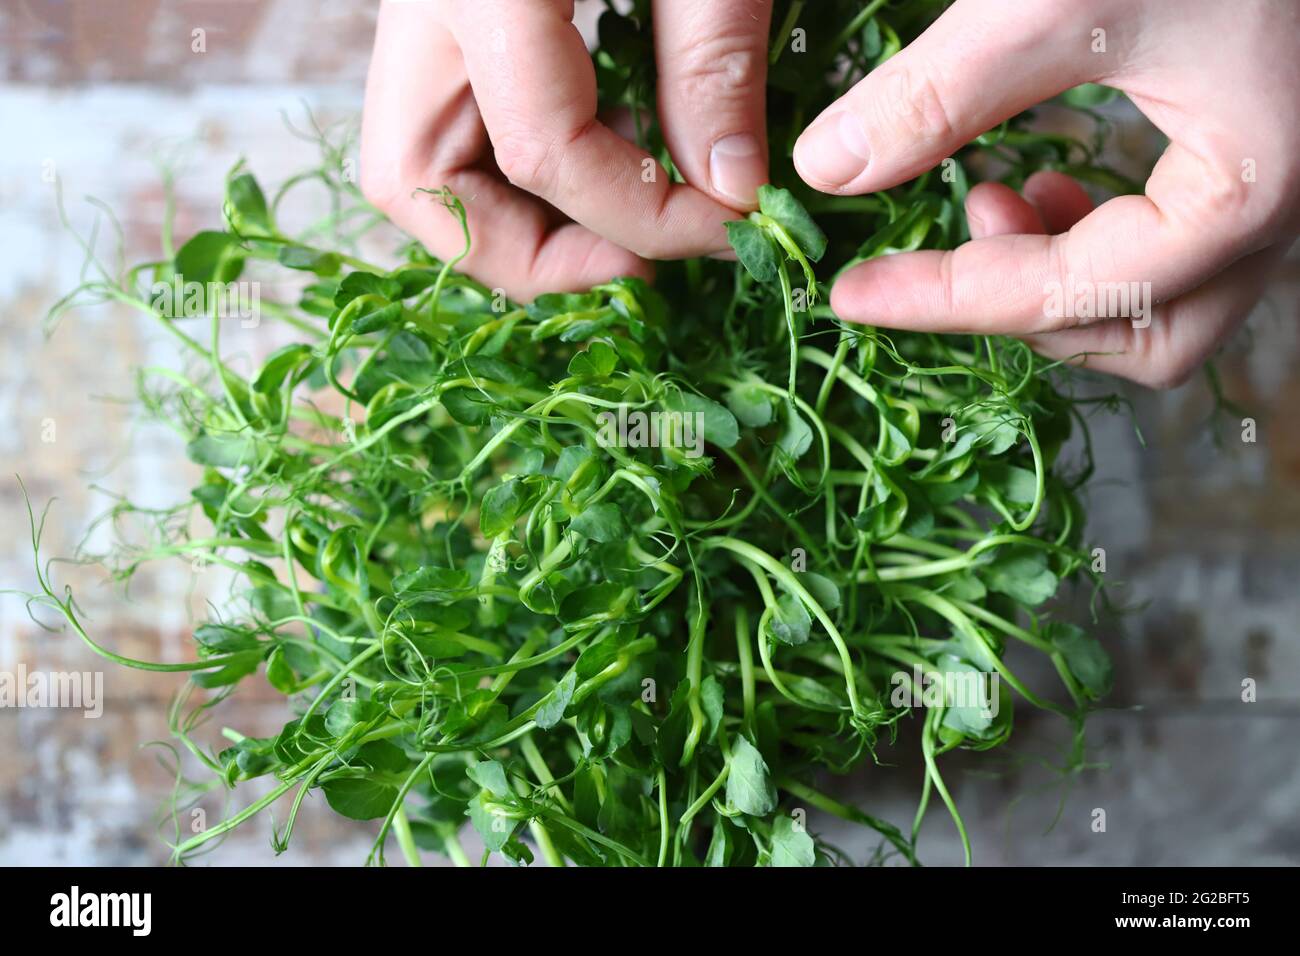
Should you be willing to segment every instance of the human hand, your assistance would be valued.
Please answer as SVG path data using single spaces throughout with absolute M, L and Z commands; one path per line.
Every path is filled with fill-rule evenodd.
M 670 154 L 687 184 L 672 184 L 660 164 L 597 118 L 596 79 L 590 56 L 574 23 L 574 0 L 422 0 L 411 2 L 383 2 L 367 86 L 362 136 L 362 189 L 370 201 L 442 259 L 459 254 L 464 240 L 457 222 L 418 188 L 449 186 L 467 205 L 472 248 L 459 269 L 524 301 L 544 292 L 584 289 L 618 275 L 650 275 L 648 260 L 705 255 L 729 250 L 723 223 L 754 207 L 755 189 L 766 181 L 765 79 L 770 3 L 753 0 L 657 0 L 654 7 L 660 122 Z
M 831 305 L 839 317 L 880 326 L 943 332 L 1001 333 L 1022 337 L 1038 351 L 1160 388 L 1185 381 L 1243 320 L 1260 296 L 1269 273 L 1294 241 L 1300 219 L 1300 138 L 1296 92 L 1300 87 L 1300 6 L 1290 0 L 1100 0 L 1084 4 L 1074 0 L 959 0 L 920 38 L 856 85 L 804 131 L 795 148 L 794 161 L 805 182 L 827 193 L 856 194 L 882 190 L 914 177 L 1010 116 L 1081 83 L 1099 82 L 1122 90 L 1171 141 L 1140 196 L 1116 197 L 1096 209 L 1077 182 L 1057 173 L 1041 173 L 1026 182 L 1023 197 L 998 183 L 976 186 L 966 201 L 972 241 L 950 252 L 915 252 L 874 259 L 845 272 L 832 290 Z M 1101 306 L 1119 285 L 1150 292 L 1151 311 L 1078 318 L 1075 309 L 1058 309 L 1056 291 L 1090 293 Z

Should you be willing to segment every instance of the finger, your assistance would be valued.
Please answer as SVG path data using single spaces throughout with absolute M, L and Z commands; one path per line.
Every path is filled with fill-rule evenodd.
M 1194 291 L 1155 310 L 1148 327 L 1137 327 L 1128 319 L 1113 319 L 1091 326 L 1024 338 L 1038 353 L 1088 369 L 1121 376 L 1153 388 L 1171 388 L 1183 383 L 1202 366 L 1242 323 L 1260 299 L 1269 277 L 1287 252 L 1288 242 L 1249 255 Z
M 1065 233 L 1094 210 L 1095 206 L 1088 194 L 1078 182 L 1068 175 L 1053 171 L 1041 171 L 1030 176 L 1023 186 L 1023 196 L 1038 210 L 1046 232 L 1050 234 Z
M 980 239 L 998 235 L 1017 234 L 1043 234 L 1046 230 L 1038 209 L 1009 187 L 999 183 L 981 183 L 972 188 L 966 198 L 965 209 L 972 239 Z
M 491 287 L 504 289 L 511 297 L 526 301 L 542 292 L 584 289 L 618 275 L 650 275 L 649 265 L 624 249 L 572 224 L 554 230 L 546 205 L 477 167 L 489 145 L 453 38 L 432 13 L 430 5 L 385 3 L 381 9 L 367 86 L 361 145 L 361 186 L 368 199 L 402 229 L 419 239 L 433 254 L 445 260 L 461 253 L 465 242 L 459 223 L 438 201 L 416 189 L 448 186 L 466 204 L 471 241 L 470 251 L 458 268 Z M 439 63 L 438 70 L 412 68 L 421 63 Z
M 1114 317 L 1128 317 L 1189 292 L 1243 256 L 1261 249 L 1268 241 L 1253 227 L 1259 200 L 1232 170 L 1214 168 L 1176 143 L 1161 158 L 1143 196 L 1122 196 L 1101 205 L 1062 235 L 1001 235 L 975 240 L 952 251 L 907 253 L 868 261 L 843 274 L 832 291 L 831 307 L 844 319 L 939 332 L 1035 334 Z
M 1113 55 L 1093 53 L 1089 45 L 1090 5 L 1041 0 L 1009 3 L 1004 0 L 964 0 L 955 4 L 909 46 L 880 66 L 824 111 L 801 135 L 794 150 L 794 164 L 806 183 L 824 192 L 854 194 L 881 190 L 915 177 L 976 137 L 1024 109 L 1087 80 L 1100 79 L 1114 63 Z
M 767 146 L 765 123 L 766 49 L 771 13 L 771 0 L 655 0 L 654 12 L 659 111 L 661 126 L 670 155 L 686 181 L 729 207 L 744 210 L 756 208 L 756 189 L 768 181 Z
M 1046 171 L 1032 175 L 1025 183 L 1022 195 L 999 183 L 981 183 L 970 189 L 965 206 L 972 239 L 979 239 L 1008 234 L 1059 234 L 1067 231 L 1093 210 L 1094 206 L 1086 191 L 1072 178 L 1060 173 Z
M 1023 337 L 1038 353 L 1093 370 L 1118 375 L 1154 387 L 1170 387 L 1181 383 L 1204 363 L 1241 322 L 1258 299 L 1268 275 L 1281 257 L 1277 250 L 1269 249 L 1240 261 L 1198 289 L 1153 311 L 1150 324 L 1142 328 L 1129 319 L 1111 319 L 1089 326 Z M 1029 178 L 1024 192 L 1037 200 L 1032 204 L 1002 184 L 981 184 L 972 189 L 965 204 L 973 238 L 998 235 L 1042 233 L 1045 228 L 1067 229 L 1093 206 L 1085 191 L 1070 177 L 1046 171 Z
M 498 166 L 511 183 L 547 201 L 579 223 L 606 238 L 647 258 L 673 258 L 708 254 L 728 247 L 723 223 L 735 213 L 690 186 L 669 183 L 667 174 L 651 157 L 597 121 L 595 72 L 583 40 L 572 21 L 572 0 L 481 0 L 450 6 L 450 25 L 463 53 L 470 82 L 493 146 Z

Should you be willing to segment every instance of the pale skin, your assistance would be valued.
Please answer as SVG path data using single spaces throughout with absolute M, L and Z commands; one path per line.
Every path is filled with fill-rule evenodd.
M 1041 353 L 1158 388 L 1179 384 L 1198 369 L 1247 317 L 1300 228 L 1300 4 L 1290 0 L 959 0 L 925 33 L 811 122 L 795 146 L 794 165 L 809 186 L 831 194 L 856 195 L 893 187 L 937 166 L 966 143 L 1017 113 L 1083 82 L 1120 88 L 1171 142 L 1140 195 L 1115 198 L 1096 207 L 1078 184 L 1060 173 L 1035 174 L 1020 194 L 993 182 L 972 188 L 965 206 L 973 240 L 951 252 L 913 252 L 872 260 L 842 275 L 832 290 L 831 306 L 840 318 L 885 327 L 1019 336 Z M 597 117 L 594 71 L 573 19 L 574 0 L 489 0 L 400 3 L 383 3 L 368 85 L 362 144 L 362 186 L 371 201 L 441 257 L 457 254 L 463 241 L 456 222 L 415 188 L 447 184 L 469 204 L 474 249 L 460 266 L 475 278 L 525 301 L 541 292 L 583 288 L 617 275 L 651 275 L 651 260 L 726 253 L 723 223 L 754 207 L 754 192 L 767 178 L 764 86 L 771 0 L 657 0 L 654 8 L 661 125 L 685 184 L 671 184 L 662 169 L 647 183 L 645 160 L 616 118 Z M 1144 329 L 1127 317 L 1079 319 L 1045 309 L 1045 288 L 1149 282 L 1156 306 Z

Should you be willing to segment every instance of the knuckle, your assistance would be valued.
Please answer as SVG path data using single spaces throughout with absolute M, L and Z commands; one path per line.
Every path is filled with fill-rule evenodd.
M 1216 170 L 1203 179 L 1200 201 L 1203 213 L 1213 218 L 1226 217 L 1237 218 L 1248 211 L 1253 205 L 1254 196 L 1247 180 L 1238 169 L 1229 167 Z
M 955 124 L 936 79 L 922 67 L 900 68 L 885 79 L 885 96 L 880 99 L 881 108 L 890 112 L 895 123 L 905 133 L 915 139 L 926 141 L 946 141 L 955 134 Z
M 1156 364 L 1142 374 L 1138 381 L 1147 387 L 1159 391 L 1169 391 L 1185 385 L 1194 375 L 1198 368 L 1198 364 L 1179 360 L 1162 364 Z
M 1136 361 L 1140 371 L 1132 376 L 1133 380 L 1146 387 L 1160 391 L 1172 390 L 1187 383 L 1200 367 L 1199 356 L 1187 352 L 1180 344 L 1173 331 L 1179 320 L 1186 322 L 1191 316 L 1180 314 L 1179 307 L 1166 305 L 1155 309 L 1149 326 L 1139 329 L 1134 327 L 1127 336 L 1128 346 L 1126 350 Z
M 748 96 L 755 88 L 761 88 L 764 65 L 761 53 L 746 38 L 726 35 L 720 35 L 697 40 L 669 58 L 670 71 L 679 85 L 679 95 L 691 102 L 699 102 L 700 98 L 714 98 L 738 99 Z
M 1041 308 L 1036 324 L 1030 331 L 1037 334 L 1054 332 L 1068 326 L 1064 304 L 1064 298 L 1071 274 L 1070 254 L 1067 248 L 1069 233 L 1049 237 L 1043 272 L 1038 278 L 1041 288 L 1035 290 L 1041 294 Z
M 958 296 L 957 261 L 957 254 L 953 251 L 946 251 L 940 260 L 938 268 L 939 281 L 937 288 L 939 297 L 938 308 L 942 315 L 951 315 L 955 312 Z
M 1300 217 L 1300 164 L 1233 154 L 1227 150 L 1220 150 L 1211 156 L 1194 160 L 1190 168 L 1196 175 L 1197 189 L 1186 194 L 1165 197 L 1167 202 L 1188 228 L 1204 229 L 1211 224 L 1227 251 L 1238 257 L 1251 253 L 1287 234 L 1295 232 Z M 1277 155 L 1274 149 L 1260 151 L 1266 156 Z
M 510 130 L 493 139 L 494 156 L 498 167 L 507 180 L 518 188 L 536 194 L 544 191 L 553 165 L 555 153 L 554 144 L 535 130 L 524 127 Z

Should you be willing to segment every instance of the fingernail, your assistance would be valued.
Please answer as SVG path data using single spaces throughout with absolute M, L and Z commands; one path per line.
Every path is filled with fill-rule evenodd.
M 969 231 L 972 239 L 976 239 L 983 238 L 987 232 L 986 221 L 968 205 L 966 209 Z
M 794 153 L 794 161 L 801 175 L 807 180 L 829 186 L 841 186 L 856 178 L 866 167 L 871 152 L 866 133 L 859 118 L 851 110 L 843 110 L 819 120 L 803 133 L 797 142 Z
M 767 181 L 767 164 L 756 135 L 747 132 L 725 136 L 714 143 L 710 155 L 710 176 L 714 189 L 738 206 L 751 207 L 756 204 L 756 189 Z

